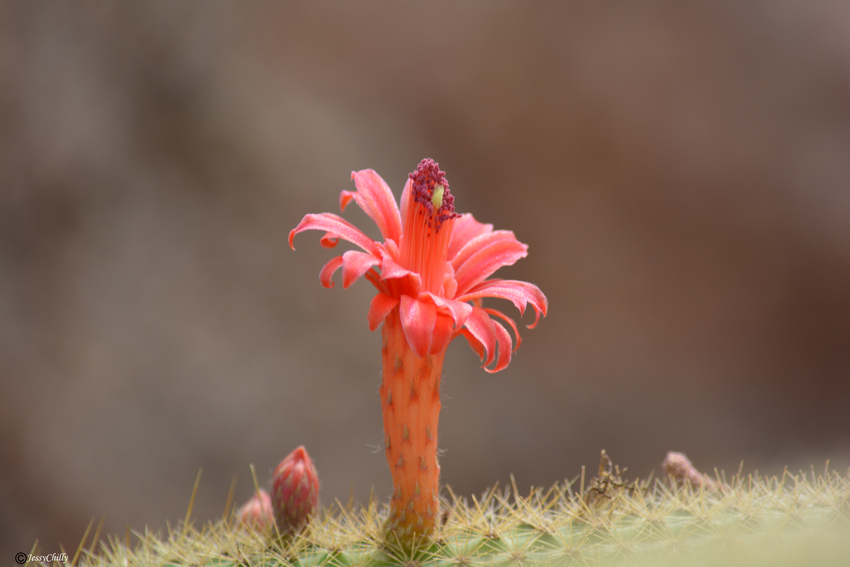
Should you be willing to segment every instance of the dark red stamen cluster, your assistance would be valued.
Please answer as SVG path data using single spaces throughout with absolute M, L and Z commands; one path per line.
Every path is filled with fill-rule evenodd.
M 412 182 L 411 187 L 415 201 L 422 204 L 429 213 L 428 226 L 432 225 L 430 219 L 435 219 L 437 232 L 445 221 L 460 216 L 455 212 L 454 199 L 449 190 L 449 185 L 445 177 L 445 172 L 441 171 L 437 162 L 429 158 L 422 160 L 415 171 L 408 175 Z M 436 185 L 441 185 L 444 189 L 442 204 L 438 210 L 434 211 L 432 199 Z

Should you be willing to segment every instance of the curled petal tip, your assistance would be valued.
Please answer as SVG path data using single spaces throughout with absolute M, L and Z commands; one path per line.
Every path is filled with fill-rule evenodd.
M 534 329 L 540 320 L 541 316 L 546 317 L 548 310 L 548 300 L 544 294 L 535 286 L 537 294 L 539 294 L 539 297 L 537 301 L 531 303 L 535 310 L 535 321 L 526 327 L 530 329 Z
M 498 356 L 494 369 L 484 368 L 488 373 L 495 373 L 500 371 L 507 367 L 511 360 L 511 338 L 507 331 L 501 324 L 494 320 L 493 323 L 496 341 L 498 345 Z
M 324 247 L 332 247 L 341 238 L 358 246 L 365 251 L 371 254 L 379 254 L 378 244 L 350 223 L 337 215 L 329 213 L 321 213 L 319 214 L 307 214 L 298 225 L 290 233 L 289 239 L 291 247 L 295 235 L 306 230 L 321 230 L 326 232 L 320 241 Z
M 350 202 L 350 201 L 354 199 L 354 195 L 352 192 L 343 190 L 345 191 L 341 191 L 340 198 L 340 211 L 344 211 Z M 353 177 L 353 171 L 352 174 Z
M 335 285 L 332 279 L 333 274 L 342 266 L 344 259 L 342 255 L 337 257 L 333 258 L 325 264 L 320 273 L 320 281 L 322 286 L 326 288 L 331 288 Z
M 322 247 L 330 249 L 336 247 L 339 242 L 339 238 L 332 233 L 329 232 L 322 236 L 320 240 L 320 244 Z
M 471 314 L 464 324 L 465 327 L 481 346 L 481 350 L 486 356 L 480 357 L 484 360 L 482 367 L 489 366 L 495 358 L 497 339 L 494 327 L 494 323 L 487 313 L 480 308 L 474 307 Z M 473 348 L 477 353 L 481 354 L 474 344 L 470 341 Z
M 516 338 L 516 343 L 512 350 L 513 353 L 519 348 L 522 342 L 521 336 L 519 332 L 515 322 L 509 317 L 500 311 L 493 309 L 487 308 L 483 310 L 492 316 L 498 317 L 504 321 L 509 324 L 513 331 Z

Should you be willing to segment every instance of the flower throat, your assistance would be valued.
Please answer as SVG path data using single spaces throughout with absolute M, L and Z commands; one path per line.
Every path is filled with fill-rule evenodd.
M 422 292 L 429 291 L 437 294 L 441 288 L 446 265 L 448 245 L 451 239 L 454 221 L 459 215 L 455 212 L 454 197 L 451 193 L 443 171 L 439 170 L 439 165 L 428 157 L 420 162 L 416 171 L 409 174 L 410 186 L 407 207 L 400 253 L 402 265 L 407 269 L 419 274 L 422 282 Z

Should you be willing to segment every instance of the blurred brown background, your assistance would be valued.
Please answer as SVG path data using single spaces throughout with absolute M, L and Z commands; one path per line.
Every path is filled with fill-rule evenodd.
M 381 451 L 379 333 L 369 333 L 365 318 L 372 289 L 364 280 L 348 290 L 320 288 L 318 270 L 332 255 L 308 232 L 289 250 L 286 236 L 306 212 L 334 211 L 352 169 L 375 168 L 397 192 L 422 157 L 433 157 L 446 170 L 458 207 L 530 244 L 530 256 L 498 275 L 536 282 L 550 298 L 550 316 L 530 332 L 507 371 L 488 376 L 463 339 L 453 344 L 446 360 L 441 435 L 443 480 L 461 495 L 476 494 L 513 473 L 522 490 L 577 476 L 583 464 L 595 468 L 602 447 L 634 477 L 657 469 L 667 450 L 687 452 L 698 468 L 774 472 L 790 467 L 850 466 L 850 4 L 840 1 L 798 3 L 732 1 L 687 3 L 517 2 L 104 3 L 6 2 L 0 5 L 0 460 L 0 561 L 39 540 L 44 553 L 75 549 L 89 520 L 105 515 L 106 534 L 174 524 L 184 515 L 198 468 L 204 468 L 194 516 L 204 521 L 221 515 L 232 476 L 238 474 L 237 501 L 251 494 L 249 463 L 257 465 L 261 484 L 282 456 L 304 443 L 320 469 L 323 502 L 389 495 L 390 477 Z M 377 236 L 374 225 L 353 206 L 344 216 Z

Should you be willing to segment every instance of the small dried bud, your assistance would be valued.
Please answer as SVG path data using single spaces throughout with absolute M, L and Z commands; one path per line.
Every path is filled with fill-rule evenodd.
M 251 526 L 259 530 L 263 530 L 272 525 L 273 519 L 271 501 L 270 497 L 267 491 L 261 489 L 256 493 L 242 506 L 237 510 L 237 518 L 240 524 Z
M 272 482 L 272 506 L 275 520 L 280 535 L 288 535 L 298 532 L 306 523 L 318 504 L 319 483 L 316 470 L 304 447 L 300 446 L 287 456 L 274 471 Z
M 716 484 L 714 480 L 696 470 L 690 461 L 684 454 L 675 452 L 668 452 L 666 459 L 662 463 L 663 469 L 670 480 L 680 485 L 688 483 L 695 488 L 704 487 L 709 490 L 715 488 Z

